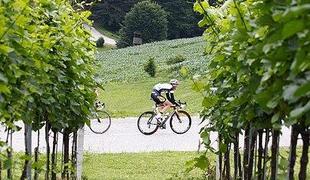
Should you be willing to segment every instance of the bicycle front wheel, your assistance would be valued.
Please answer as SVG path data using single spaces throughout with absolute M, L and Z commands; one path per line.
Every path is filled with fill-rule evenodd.
M 147 111 L 147 112 L 142 113 L 138 119 L 137 124 L 139 130 L 142 134 L 146 135 L 150 135 L 156 132 L 158 128 L 158 121 L 153 117 L 155 117 L 155 113 L 151 111 Z
M 105 111 L 97 111 L 93 114 L 95 115 L 90 119 L 90 126 L 91 131 L 97 134 L 101 134 L 105 133 L 110 127 L 111 125 L 111 118 L 109 114 Z
M 173 132 L 177 133 L 178 134 L 183 134 L 187 132 L 190 129 L 191 125 L 191 118 L 189 114 L 186 111 L 180 110 L 177 112 L 176 112 L 171 116 L 170 121 L 170 126 Z

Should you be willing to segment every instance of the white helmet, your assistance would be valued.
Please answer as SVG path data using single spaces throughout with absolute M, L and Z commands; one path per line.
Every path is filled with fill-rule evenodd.
M 171 85 L 179 85 L 180 84 L 178 80 L 176 79 L 171 79 L 170 82 Z

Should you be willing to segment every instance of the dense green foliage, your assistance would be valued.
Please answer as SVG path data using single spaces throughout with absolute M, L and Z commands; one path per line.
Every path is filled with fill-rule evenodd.
M 198 27 L 197 24 L 198 23 L 200 18 L 202 18 L 196 13 L 194 13 L 192 6 L 193 5 L 193 1 L 180 0 L 155 0 L 158 4 L 162 6 L 164 10 L 168 13 L 168 27 L 167 38 L 169 39 L 186 38 L 198 36 L 202 35 L 203 29 Z
M 250 126 L 257 128 L 268 128 L 280 131 L 281 125 L 303 124 L 306 128 L 310 123 L 310 42 L 310 15 L 310 5 L 308 0 L 292 1 L 273 1 L 267 0 L 255 1 L 249 0 L 243 1 L 229 0 L 220 8 L 211 7 L 206 1 L 197 1 L 193 8 L 205 17 L 199 22 L 199 26 L 210 26 L 205 32 L 207 43 L 205 50 L 209 57 L 208 69 L 204 77 L 208 81 L 198 81 L 201 85 L 199 90 L 205 94 L 203 102 L 204 110 L 203 115 L 210 119 L 210 125 L 201 135 L 204 140 L 205 145 L 211 149 L 208 135 L 210 131 L 218 131 L 225 143 L 233 142 L 233 134 Z M 224 152 L 225 147 L 218 150 Z
M 200 18 L 199 15 L 192 10 L 193 1 L 177 0 L 172 0 L 168 1 L 164 0 L 153 0 L 157 3 L 164 8 L 164 9 L 168 14 L 168 27 L 167 38 L 172 39 L 190 37 L 200 36 L 204 30 L 196 26 Z M 108 30 L 112 31 L 116 33 L 120 30 L 126 15 L 134 5 L 138 2 L 143 0 L 105 0 L 96 3 L 91 9 L 93 13 L 91 17 L 94 21 L 97 27 L 103 27 Z
M 150 1 L 145 1 L 135 4 L 134 7 L 125 15 L 124 25 L 120 31 L 121 38 L 118 43 L 118 47 L 131 46 L 135 31 L 141 34 L 143 41 L 143 43 L 147 43 L 166 39 L 167 35 L 167 13 L 157 4 Z
M 94 54 L 94 46 L 89 40 L 89 33 L 83 28 L 82 23 L 88 22 L 87 17 L 91 14 L 88 12 L 75 12 L 70 5 L 65 1 L 59 0 L 55 1 L 51 0 L 20 0 L 4 1 L 0 0 L 0 48 L 0 123 L 9 128 L 15 128 L 15 121 L 22 120 L 27 124 L 32 124 L 34 130 L 38 130 L 46 123 L 50 124 L 54 131 L 59 131 L 66 127 L 72 130 L 76 129 L 84 124 L 87 120 L 95 98 L 95 94 L 92 90 L 97 86 L 94 80 L 94 72 L 93 68 Z
M 99 1 L 94 4 L 91 8 L 90 10 L 92 11 L 91 19 L 94 20 L 95 25 L 104 27 L 104 28 L 113 32 L 117 32 L 121 29 L 121 25 L 124 20 L 125 15 L 130 11 L 130 9 L 140 0 L 102 0 L 104 1 Z
M 151 77 L 155 77 L 156 71 L 156 66 L 154 60 L 154 58 L 149 58 L 148 62 L 144 65 L 144 69 L 146 73 L 147 72 Z
M 302 1 L 293 6 L 288 3 L 279 4 L 271 2 L 260 1 L 255 3 L 251 1 L 240 2 L 228 1 L 225 5 L 225 9 L 216 9 L 208 6 L 207 3 L 203 3 L 204 7 L 209 13 L 209 17 L 202 20 L 199 24 L 209 24 L 211 19 L 214 25 L 206 31 L 206 37 L 208 37 L 208 42 L 206 50 L 210 58 L 207 75 L 208 80 L 204 86 L 204 90 L 209 95 L 205 97 L 204 103 L 207 113 L 211 119 L 218 123 L 222 120 L 226 122 L 225 125 L 232 126 L 237 119 L 240 127 L 245 123 L 253 121 L 259 123 L 265 120 L 269 123 L 263 125 L 272 125 L 278 128 L 283 118 L 285 124 L 291 124 L 301 120 L 309 124 L 309 70 L 310 66 L 309 55 L 309 20 L 307 13 L 310 9 L 310 6 Z M 195 8 L 198 12 L 204 13 L 197 2 Z

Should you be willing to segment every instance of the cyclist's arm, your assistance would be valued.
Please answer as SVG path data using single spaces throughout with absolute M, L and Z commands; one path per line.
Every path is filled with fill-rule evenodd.
M 168 93 L 167 91 L 166 96 L 169 102 L 170 101 L 172 104 L 177 105 L 178 105 L 176 101 L 174 96 L 174 92 L 172 91 L 169 92 Z

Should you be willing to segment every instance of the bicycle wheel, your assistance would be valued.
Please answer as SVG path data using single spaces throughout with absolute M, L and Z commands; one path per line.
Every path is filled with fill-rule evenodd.
M 110 128 L 111 124 L 111 118 L 109 114 L 105 111 L 96 111 L 93 116 L 90 120 L 90 126 L 91 131 L 97 134 L 102 134 L 104 133 Z
M 155 113 L 151 111 L 147 111 L 147 112 L 142 113 L 138 119 L 137 124 L 139 130 L 142 134 L 146 135 L 150 135 L 156 132 L 158 128 L 158 121 L 153 117 L 155 117 Z
M 180 110 L 177 112 L 176 112 L 171 116 L 170 121 L 170 126 L 173 132 L 177 133 L 178 134 L 183 134 L 187 132 L 190 129 L 191 125 L 191 118 L 189 114 L 186 111 Z

